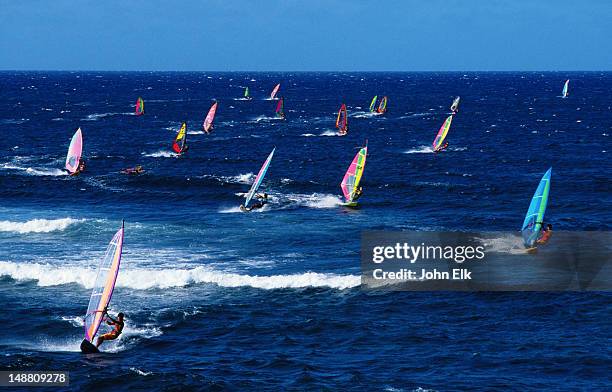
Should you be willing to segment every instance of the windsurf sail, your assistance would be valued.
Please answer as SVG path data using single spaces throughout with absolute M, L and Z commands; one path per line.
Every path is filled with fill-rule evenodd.
M 275 99 L 276 95 L 278 92 L 280 87 L 280 83 L 278 83 L 274 88 L 271 93 L 270 98 L 271 99 Z
M 216 112 L 217 108 L 217 102 L 215 102 L 211 107 L 203 123 L 203 127 L 204 131 L 208 133 L 211 130 Z
M 563 87 L 562 93 L 562 97 L 565 98 L 568 96 L 569 78 L 565 83 Z
M 250 97 L 249 94 L 249 90 L 248 86 L 247 86 L 244 91 L 244 98 L 248 98 Z
M 246 208 L 257 191 L 263 180 L 266 174 L 274 153 L 275 151 L 275 146 L 260 169 L 249 191 L 246 196 L 246 200 L 244 205 Z
M 283 118 L 284 116 L 284 98 L 282 97 L 281 96 L 277 104 L 275 112 L 276 112 L 277 117 Z
M 531 248 L 539 238 L 547 205 L 550 187 L 550 183 L 552 168 L 550 168 L 543 176 L 533 196 L 522 227 L 522 235 L 525 247 Z
M 135 115 L 139 116 L 144 114 L 144 100 L 140 97 L 138 97 L 138 98 L 135 105 Z
M 442 146 L 445 139 L 447 135 L 451 125 L 453 117 L 452 115 L 449 115 L 439 130 L 438 134 L 437 135 L 432 144 L 433 150 L 435 151 L 439 151 Z
M 71 140 L 68 151 L 65 166 L 66 170 L 73 174 L 77 171 L 82 154 L 83 142 L 82 136 L 82 132 L 80 128 L 78 128 Z
M 347 132 L 348 128 L 348 124 L 347 109 L 345 104 L 343 103 L 340 108 L 338 112 L 336 124 L 336 128 L 338 128 L 340 132 L 345 133 Z
M 385 113 L 386 111 L 387 103 L 388 99 L 385 95 L 381 100 L 378 107 L 377 112 L 380 113 Z
M 459 105 L 460 101 L 460 97 L 458 95 L 453 101 L 451 106 L 450 109 L 453 112 L 457 112 L 458 110 Z
M 122 223 L 122 226 L 116 233 L 108 245 L 106 252 L 98 267 L 97 274 L 90 299 L 85 318 L 84 326 L 85 330 L 85 339 L 92 342 L 104 317 L 104 310 L 110 302 L 112 296 L 119 270 L 121 260 L 124 232 L 124 227 Z
M 348 203 L 352 202 L 355 192 L 358 187 L 362 177 L 365 166 L 367 154 L 367 145 L 358 151 L 345 174 L 340 186 L 343 192 L 345 200 Z
M 370 112 L 374 112 L 375 111 L 375 107 L 377 100 L 377 96 L 378 95 L 374 96 L 371 102 L 369 109 Z
M 186 143 L 186 124 L 187 123 L 183 122 L 178 134 L 177 135 L 174 141 L 173 146 L 173 150 L 177 153 L 181 153 L 185 151 Z

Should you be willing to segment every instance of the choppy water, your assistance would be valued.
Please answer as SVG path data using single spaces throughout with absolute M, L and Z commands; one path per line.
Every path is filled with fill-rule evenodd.
M 415 390 L 604 389 L 610 385 L 611 295 L 604 293 L 434 293 L 362 292 L 359 288 L 359 233 L 363 230 L 518 230 L 541 175 L 552 165 L 553 175 L 547 219 L 561 230 L 611 230 L 610 153 L 612 73 L 442 73 L 291 74 L 237 73 L 0 73 L 0 78 L 0 305 L 0 368 L 70 370 L 72 386 L 96 391 L 114 383 L 114 389 L 271 389 Z M 97 263 L 123 218 L 126 222 L 124 257 L 111 309 L 127 313 L 127 327 L 121 339 L 106 346 L 104 355 L 86 358 L 77 351 L 82 335 L 82 321 Z M 367 138 L 369 150 L 361 209 L 348 211 L 340 206 L 340 182 L 354 154 Z M 272 147 L 278 148 L 263 186 L 272 200 L 262 212 L 239 214 L 240 199 Z M 83 131 L 87 172 L 74 179 L 61 171 L 71 135 L 79 125 Z M 455 94 L 463 98 L 449 134 L 450 149 L 436 156 L 429 148 Z M 178 159 L 169 147 L 182 121 L 188 121 L 190 152 Z M 281 82 L 287 121 L 273 119 L 274 103 L 265 99 L 276 82 Z M 349 107 L 350 135 L 335 137 L 335 113 L 343 101 Z M 199 129 L 213 98 L 219 101 L 214 134 L 205 136 Z M 388 113 L 381 117 L 366 113 L 372 95 L 389 95 Z M 136 177 L 121 175 L 120 169 L 142 163 L 147 173 Z M 136 96 L 145 98 L 146 115 L 138 118 L 132 114 Z M 564 79 L 571 78 L 569 99 L 559 98 Z M 240 100 L 244 86 L 250 86 L 253 101 Z

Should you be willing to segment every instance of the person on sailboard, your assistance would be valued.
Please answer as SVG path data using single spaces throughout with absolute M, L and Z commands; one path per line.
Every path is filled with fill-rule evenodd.
M 437 153 L 443 151 L 443 150 L 447 149 L 448 145 L 448 142 L 445 142 L 442 146 L 434 151 L 434 153 Z
M 79 158 L 79 162 L 75 171 L 75 172 L 70 174 L 71 176 L 75 176 L 79 174 L 85 170 L 85 161 L 81 158 Z
M 122 173 L 130 175 L 137 175 L 143 173 L 144 171 L 143 167 L 140 165 L 138 165 L 132 168 L 127 168 L 122 171 Z
M 214 129 L 214 125 L 212 124 L 211 123 L 208 129 L 208 130 L 205 128 L 203 129 L 206 134 L 210 134 L 212 133 Z
M 107 318 L 106 324 L 113 326 L 113 329 L 109 332 L 98 337 L 96 343 L 96 347 L 99 347 L 104 341 L 117 339 L 121 334 L 124 327 L 124 314 L 120 312 L 117 315 L 117 320 L 113 319 L 108 313 L 106 307 L 104 310 L 104 314 Z
M 552 224 L 547 224 L 546 227 L 544 223 L 542 223 L 542 225 L 543 229 L 540 237 L 536 242 L 536 243 L 541 245 L 545 244 L 549 241 L 552 236 Z
M 355 189 L 352 199 L 353 202 L 360 198 L 362 196 L 363 192 L 363 190 L 361 186 L 359 186 L 359 187 Z
M 266 203 L 262 200 L 254 203 L 249 207 L 245 207 L 245 206 L 241 204 L 240 206 L 240 210 L 243 212 L 248 212 L 253 210 L 262 208 L 264 207 Z
M 260 193 L 256 194 L 256 197 L 263 200 L 267 200 L 268 198 L 268 197 L 267 193 L 263 192 L 265 193 Z

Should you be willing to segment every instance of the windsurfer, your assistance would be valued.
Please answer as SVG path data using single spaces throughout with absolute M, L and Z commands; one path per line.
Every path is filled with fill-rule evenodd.
M 536 243 L 541 245 L 545 244 L 549 241 L 552 236 L 552 224 L 547 224 L 546 226 L 543 222 L 542 225 L 543 229 L 540 237 L 536 242 Z
M 448 142 L 445 142 L 441 147 L 435 150 L 434 149 L 434 153 L 437 153 L 446 150 L 448 146 Z
M 268 198 L 268 197 L 267 193 L 263 192 L 265 193 L 260 193 L 256 194 L 256 197 L 263 200 L 267 200 Z
M 208 129 L 207 131 L 205 127 L 204 130 L 207 135 L 208 134 L 212 133 L 212 132 L 214 128 L 213 124 L 211 124 Z
M 111 317 L 105 308 L 104 313 L 107 318 L 106 324 L 113 326 L 113 329 L 109 332 L 98 337 L 96 343 L 96 347 L 99 347 L 104 341 L 117 339 L 120 335 L 124 327 L 124 313 L 118 313 L 116 320 Z
M 357 201 L 362 195 L 363 194 L 363 190 L 361 186 L 359 186 L 359 187 L 355 189 L 352 199 L 353 202 Z
M 123 170 L 122 169 L 122 173 L 130 175 L 137 175 L 143 173 L 144 171 L 143 167 L 140 165 L 138 165 L 132 168 L 127 168 Z

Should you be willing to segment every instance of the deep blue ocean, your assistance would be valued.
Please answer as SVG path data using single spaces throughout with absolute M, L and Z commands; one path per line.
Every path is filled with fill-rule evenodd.
M 5 370 L 68 370 L 72 390 L 336 390 L 403 391 L 610 390 L 612 383 L 612 295 L 608 293 L 483 293 L 363 291 L 360 287 L 359 251 L 361 230 L 519 231 L 535 188 L 547 168 L 553 167 L 547 220 L 558 230 L 610 230 L 612 226 L 611 145 L 612 121 L 612 73 L 184 73 L 0 72 L 0 369 Z M 121 269 L 110 307 L 111 313 L 126 312 L 126 329 L 119 340 L 102 345 L 103 355 L 85 356 L 79 352 L 83 321 L 98 262 L 125 218 L 125 243 Z M 340 206 L 340 182 L 356 151 L 367 140 L 369 149 L 359 210 Z M 238 208 L 255 175 L 274 145 L 277 149 L 261 189 L 270 194 L 268 206 L 256 212 L 242 214 Z M 87 171 L 71 178 L 62 171 L 70 138 L 78 127 L 82 128 Z M 457 94 L 462 102 L 448 135 L 449 148 L 441 154 L 431 153 L 431 144 Z M 187 121 L 189 152 L 177 158 L 170 146 L 182 122 Z M 342 102 L 348 106 L 350 130 L 346 137 L 335 136 L 335 116 Z M 286 121 L 274 119 L 275 101 L 266 100 L 276 82 L 285 101 Z M 201 133 L 201 123 L 214 99 L 219 102 L 213 135 Z M 388 111 L 384 116 L 367 113 L 372 96 L 389 96 Z M 147 171 L 139 176 L 123 175 L 121 169 L 139 164 Z M 133 115 L 136 97 L 145 99 L 145 116 Z M 564 80 L 570 79 L 570 97 L 560 98 Z M 254 100 L 239 99 L 247 85 Z

